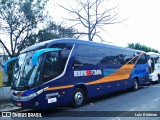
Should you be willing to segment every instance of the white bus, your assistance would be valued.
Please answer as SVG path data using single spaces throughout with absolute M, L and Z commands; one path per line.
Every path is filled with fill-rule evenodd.
M 149 69 L 150 72 L 149 77 L 149 78 L 151 82 L 153 82 L 157 81 L 159 84 L 160 80 L 160 54 L 158 53 L 153 52 L 149 52 L 147 53 L 148 57 L 148 63 L 150 71 Z

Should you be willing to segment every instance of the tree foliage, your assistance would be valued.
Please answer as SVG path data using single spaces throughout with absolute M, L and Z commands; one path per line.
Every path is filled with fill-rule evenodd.
M 7 39 L 3 40 L 5 39 L 1 37 L 0 40 L 0 44 L 3 46 L 10 57 L 17 56 L 19 53 L 23 48 L 26 40 L 30 35 L 30 34 L 34 33 L 36 28 L 37 28 L 37 25 L 43 21 L 46 17 L 43 13 L 44 8 L 47 2 L 47 0 L 20 0 L 22 1 L 16 0 L 8 0 L 2 4 L 0 8 L 0 30 L 1 34 L 5 34 L 7 37 L 8 35 Z M 10 44 L 10 48 L 4 43 L 9 42 Z M 19 49 L 16 48 L 19 46 Z
M 74 37 L 74 34 L 72 34 L 76 31 L 74 29 L 65 27 L 61 25 L 59 25 L 56 23 L 51 21 L 47 23 L 46 27 L 38 31 L 38 33 L 33 34 L 32 33 L 26 41 L 26 46 L 29 46 L 39 42 L 41 42 L 52 39 L 65 38 L 70 38 Z
M 153 48 L 145 46 L 146 45 L 142 45 L 139 43 L 129 43 L 127 47 L 130 48 L 140 50 L 142 50 L 146 52 L 154 52 L 159 53 L 159 51 Z
M 48 0 L 7 0 L 1 5 L 0 10 L 0 32 L 2 35 L 0 38 L 0 44 L 5 50 L 10 57 L 18 56 L 21 50 L 28 46 L 32 45 L 38 42 L 44 41 L 50 39 L 58 38 L 63 37 L 73 37 L 73 34 L 70 33 L 74 31 L 73 29 L 64 27 L 61 25 L 56 24 L 55 22 L 51 20 L 51 17 L 47 15 L 47 13 L 44 14 L 46 3 L 47 5 Z M 7 36 L 8 36 L 6 40 L 2 37 L 5 34 Z M 7 46 L 6 43 L 10 43 L 10 46 Z

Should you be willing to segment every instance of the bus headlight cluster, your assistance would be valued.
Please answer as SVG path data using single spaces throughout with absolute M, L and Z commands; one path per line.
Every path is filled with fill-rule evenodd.
M 29 98 L 33 98 L 36 97 L 37 94 L 35 93 L 32 94 L 31 95 L 30 93 Z

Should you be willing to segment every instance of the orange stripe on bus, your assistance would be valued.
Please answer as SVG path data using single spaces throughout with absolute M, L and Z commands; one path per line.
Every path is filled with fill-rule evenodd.
M 107 76 L 101 79 L 91 82 L 86 83 L 86 85 L 90 85 L 103 83 L 117 81 L 127 79 L 129 78 L 130 74 L 124 74 L 126 75 L 121 75 L 111 76 Z
M 24 92 L 25 91 L 21 92 L 18 94 L 17 95 L 17 96 L 21 96 Z
M 132 71 L 135 65 L 133 64 L 128 64 L 130 65 L 126 64 L 123 66 L 115 72 L 111 74 L 108 76 L 101 78 L 101 79 L 86 83 L 86 85 L 89 85 L 102 83 L 116 81 L 127 79 L 129 78 Z M 64 89 L 71 88 L 75 85 L 68 85 L 64 86 L 52 87 L 45 90 L 46 91 L 55 90 Z M 126 72 L 124 71 L 127 70 Z
M 45 90 L 46 91 L 55 90 L 64 89 L 71 88 L 75 85 L 66 85 L 68 86 L 64 86 L 52 87 Z
M 132 71 L 134 67 L 134 65 L 127 65 L 127 64 L 123 66 L 115 72 L 111 74 L 110 75 L 95 81 L 86 83 L 86 85 L 89 85 L 102 83 L 116 81 L 127 79 L 129 78 Z M 124 73 L 124 68 L 127 68 L 127 73 Z

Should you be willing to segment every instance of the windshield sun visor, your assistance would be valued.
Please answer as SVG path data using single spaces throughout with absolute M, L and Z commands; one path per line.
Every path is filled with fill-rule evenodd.
M 42 49 L 35 52 L 32 57 L 32 62 L 33 66 L 36 66 L 37 65 L 39 56 L 40 56 L 45 53 L 50 52 L 62 50 L 59 48 L 45 48 L 47 49 Z

